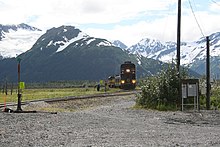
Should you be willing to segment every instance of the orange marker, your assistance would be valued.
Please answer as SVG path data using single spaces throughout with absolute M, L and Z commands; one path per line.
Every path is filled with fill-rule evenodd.
M 4 96 L 4 111 L 6 108 L 6 96 Z

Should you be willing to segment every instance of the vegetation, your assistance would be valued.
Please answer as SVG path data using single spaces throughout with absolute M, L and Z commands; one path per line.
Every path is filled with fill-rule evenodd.
M 105 93 L 104 87 L 103 86 L 99 92 L 93 87 L 86 87 L 84 88 L 53 88 L 35 89 L 24 89 L 22 92 L 22 100 L 23 102 L 26 101 L 34 100 L 51 98 L 55 98 L 71 96 L 75 96 L 90 95 L 96 94 Z M 0 103 L 3 103 L 5 98 L 7 102 L 17 102 L 17 93 L 15 92 L 11 95 L 12 94 L 5 95 L 5 93 L 0 93 Z M 107 92 L 113 92 L 117 90 L 118 89 L 107 89 Z
M 138 97 L 136 101 L 136 107 L 149 109 L 166 110 L 177 110 L 178 99 L 179 101 L 180 99 L 178 93 L 179 84 L 179 79 L 177 75 L 177 71 L 176 66 L 172 65 L 169 65 L 167 69 L 162 70 L 157 76 L 149 77 L 143 80 L 140 84 L 142 92 Z M 220 87 L 218 81 L 214 82 L 216 83 L 212 83 L 211 94 L 210 102 L 211 108 L 212 109 L 216 109 L 220 108 Z M 200 108 L 202 109 L 206 109 L 206 95 L 202 94 L 200 94 Z M 181 71 L 183 71 L 180 76 L 182 80 L 183 79 L 187 78 L 188 74 L 188 72 L 184 70 Z M 204 83 L 204 79 L 200 79 L 200 83 Z M 200 90 L 202 89 L 200 86 Z M 194 99 L 190 99 L 188 100 L 192 100 Z
M 136 102 L 137 107 L 147 108 L 148 109 L 167 110 L 176 110 L 179 97 L 178 92 L 179 87 L 180 83 L 176 66 L 174 64 L 170 64 L 167 69 L 162 70 L 157 76 L 149 77 L 142 81 L 141 85 L 142 93 L 138 97 L 137 101 Z M 181 75 L 180 74 L 181 78 L 186 77 L 186 73 L 184 70 Z
M 211 93 L 210 100 L 210 109 L 215 110 L 219 108 L 220 108 L 220 87 L 217 82 L 217 81 L 214 83 L 212 83 Z M 206 95 L 202 94 L 204 95 L 200 95 L 200 103 L 201 109 L 205 109 L 206 107 Z

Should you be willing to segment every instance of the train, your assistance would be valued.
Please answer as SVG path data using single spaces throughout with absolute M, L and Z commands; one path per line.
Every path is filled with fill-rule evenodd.
M 122 64 L 121 63 L 120 70 L 120 75 L 110 76 L 108 78 L 108 86 L 111 88 L 119 88 L 127 90 L 130 90 L 135 89 L 136 85 L 136 71 L 135 64 L 130 61 L 127 61 Z
M 108 84 L 109 88 L 120 88 L 120 87 L 121 83 L 120 85 L 121 79 L 120 75 L 114 75 L 116 76 L 112 75 L 114 76 L 109 76 L 108 79 Z

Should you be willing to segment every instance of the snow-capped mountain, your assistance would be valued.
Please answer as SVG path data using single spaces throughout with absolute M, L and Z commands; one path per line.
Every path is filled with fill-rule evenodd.
M 112 40 L 113 45 L 116 45 L 114 46 L 119 47 L 124 50 L 125 48 L 126 50 L 127 46 L 125 44 L 118 40 L 114 40 L 113 42 Z
M 155 39 L 151 39 L 147 38 L 148 39 L 142 39 L 141 41 L 127 49 L 130 53 L 134 54 L 138 54 L 148 58 L 151 58 L 165 62 L 170 62 L 175 59 L 176 59 L 176 46 L 177 46 L 175 42 L 163 42 Z M 198 60 L 202 60 L 207 57 L 206 56 L 206 38 L 202 37 L 198 41 L 190 42 L 182 42 L 181 45 L 181 51 L 180 49 L 181 55 L 181 65 L 189 65 L 193 63 L 194 61 Z M 210 35 L 209 40 L 210 38 L 210 53 L 211 57 L 220 56 L 220 32 L 218 32 Z
M 108 46 L 114 46 L 113 44 L 105 39 L 91 37 L 77 28 L 76 28 L 73 26 L 63 26 L 56 28 L 52 28 L 48 30 L 47 31 L 47 32 L 40 37 L 34 45 L 30 51 L 29 49 L 30 52 L 34 50 L 34 51 L 39 50 L 44 52 L 51 53 L 55 54 L 61 52 L 65 50 L 70 46 L 74 48 L 82 48 L 82 47 L 86 48 L 103 46 L 107 47 Z
M 124 61 L 131 61 L 136 64 L 138 70 L 137 73 L 137 77 L 151 75 L 153 75 L 159 72 L 165 64 L 157 60 L 144 58 L 143 56 L 138 56 L 129 54 L 127 50 L 124 50 L 114 45 L 106 39 L 92 37 L 86 34 L 77 28 L 73 26 L 59 26 L 61 27 L 48 29 L 44 34 L 40 36 L 31 48 L 18 56 L 22 61 L 22 70 L 21 74 L 22 80 L 30 82 L 56 81 L 77 80 L 98 80 L 107 78 L 110 75 L 114 75 L 120 73 L 120 64 L 124 63 Z M 17 80 L 16 72 L 13 71 L 17 68 L 17 63 L 16 58 L 8 58 L 0 61 L 0 67 L 5 70 L 2 70 L 0 76 L 1 79 L 7 77 L 8 80 L 13 81 Z
M 116 47 L 110 42 L 105 39 L 92 37 L 86 34 L 77 28 L 73 26 L 61 26 L 57 28 L 52 28 L 46 31 L 35 43 L 31 49 L 23 53 L 18 56 L 22 61 L 22 68 L 23 66 L 22 73 L 26 76 L 22 76 L 25 81 L 41 81 L 74 80 L 95 80 L 104 79 L 108 77 L 106 76 L 113 75 L 119 73 L 119 65 L 130 58 L 129 54 L 120 48 Z M 7 75 L 8 79 L 16 80 L 16 76 L 14 76 L 12 70 L 16 69 L 16 63 L 17 63 L 15 58 L 8 58 L 10 59 L 1 60 L 0 67 L 6 69 L 0 74 L 0 78 L 1 78 Z M 7 68 L 9 64 L 15 67 L 13 67 Z
M 23 24 L 15 25 L 1 25 L 0 23 L 0 58 L 8 58 L 15 57 L 20 54 L 30 49 L 36 41 L 44 32 L 37 28 L 29 26 L 29 25 L 22 23 Z
M 160 40 L 145 38 L 147 39 L 142 39 L 141 41 L 136 44 L 132 46 L 127 49 L 130 53 L 135 54 L 141 55 L 148 58 L 151 58 L 165 62 L 168 60 L 172 59 L 173 54 L 172 56 L 172 53 L 175 51 L 176 47 L 176 43 L 172 42 L 164 42 L 158 41 Z M 162 61 L 161 58 L 162 57 L 165 55 L 170 55 L 171 57 L 171 58 L 168 58 L 168 59 L 164 57 Z

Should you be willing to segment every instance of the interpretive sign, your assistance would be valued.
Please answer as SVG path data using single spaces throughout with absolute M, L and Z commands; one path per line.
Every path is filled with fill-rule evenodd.
M 188 87 L 188 94 L 189 98 L 191 96 L 197 96 L 198 95 L 197 90 L 197 84 L 196 83 L 194 84 L 189 84 Z
M 186 80 L 182 80 L 182 85 L 181 83 L 182 89 L 181 88 L 182 92 L 182 111 L 184 107 L 184 106 L 191 107 L 189 106 L 194 106 L 194 110 L 198 109 L 199 111 L 199 80 L 197 79 L 184 79 Z

